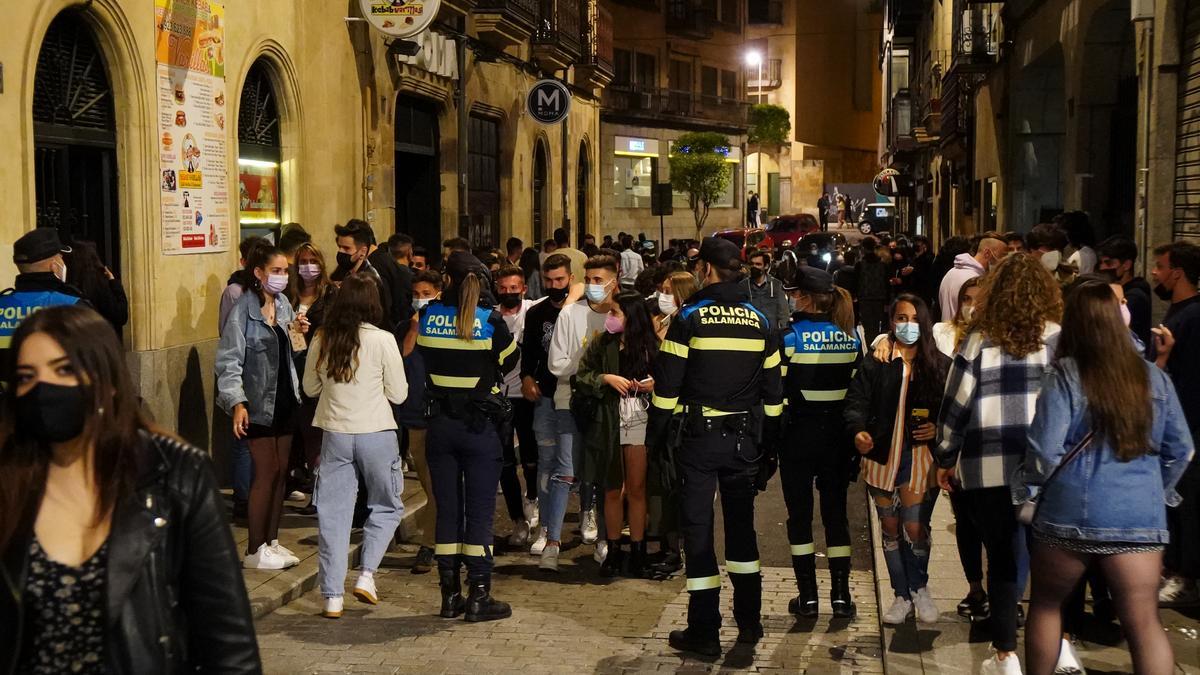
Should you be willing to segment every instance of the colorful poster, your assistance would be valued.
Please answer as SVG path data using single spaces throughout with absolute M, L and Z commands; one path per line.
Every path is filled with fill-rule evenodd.
M 224 4 L 209 0 L 155 0 L 156 50 L 158 95 L 162 247 L 165 254 L 182 254 L 227 251 L 231 245 L 224 49 Z
M 272 163 L 256 163 L 242 159 L 239 163 L 239 220 L 244 223 L 260 223 L 279 224 L 278 188 L 278 168 Z

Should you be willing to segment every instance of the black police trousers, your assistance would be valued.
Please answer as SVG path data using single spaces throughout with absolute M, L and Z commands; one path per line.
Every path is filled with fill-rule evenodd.
M 430 418 L 426 440 L 426 457 L 437 507 L 436 519 L 435 552 L 439 570 L 456 570 L 464 563 L 470 577 L 489 576 L 493 566 L 493 523 L 496 493 L 502 465 L 502 451 L 500 439 L 494 427 L 487 423 L 476 432 L 462 420 L 440 414 Z
M 706 638 L 716 638 L 721 624 L 719 607 L 721 580 L 714 548 L 713 518 L 713 496 L 719 486 L 724 523 L 726 567 L 733 585 L 734 615 L 740 628 L 760 625 L 762 583 L 754 519 L 755 480 L 758 465 L 742 458 L 756 459 L 759 452 L 752 437 L 727 429 L 723 417 L 701 418 L 688 423 L 677 457 L 680 479 L 680 530 L 684 538 L 687 584 L 689 595 L 688 628 Z
M 787 528 L 793 568 L 798 579 L 815 574 L 815 548 L 812 529 L 814 498 L 814 483 L 820 494 L 820 510 L 825 533 L 826 554 L 831 571 L 850 571 L 851 543 L 847 512 L 847 495 L 851 469 L 851 450 L 846 439 L 841 415 L 796 416 L 789 419 L 779 459 L 781 481 L 788 513 Z

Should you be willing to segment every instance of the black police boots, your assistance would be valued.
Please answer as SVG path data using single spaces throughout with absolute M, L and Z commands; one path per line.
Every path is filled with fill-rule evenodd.
M 722 652 L 718 632 L 702 633 L 700 631 L 689 628 L 682 630 L 674 630 L 670 632 L 668 641 L 670 646 L 675 649 L 710 657 L 719 656 Z
M 440 616 L 444 618 L 455 618 L 463 613 L 466 608 L 466 602 L 461 593 L 461 584 L 459 570 L 439 570 L 439 578 L 442 601 L 441 605 Z
M 472 577 L 468 578 L 469 594 L 466 606 L 466 622 L 479 622 L 497 620 L 508 618 L 512 615 L 510 604 L 494 599 L 490 594 L 490 575 L 486 576 Z
M 789 601 L 789 612 L 799 617 L 810 618 L 818 616 L 819 612 L 818 587 L 815 574 L 806 574 L 797 578 L 797 584 L 799 592 L 798 596 Z
M 834 617 L 851 619 L 856 616 L 856 606 L 852 599 L 849 587 L 849 570 L 844 571 L 831 571 L 832 585 L 831 598 Z

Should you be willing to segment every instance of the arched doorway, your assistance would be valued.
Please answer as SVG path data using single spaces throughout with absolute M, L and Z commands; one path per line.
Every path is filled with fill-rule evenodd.
M 588 231 L 588 206 L 590 174 L 590 163 L 586 143 L 580 142 L 577 171 L 576 206 L 577 237 L 575 241 L 576 247 L 581 246 Z
M 440 252 L 441 233 L 440 214 L 441 191 L 439 169 L 439 133 L 436 107 L 431 103 L 417 98 L 401 97 L 396 100 L 396 111 L 394 120 L 395 166 L 394 174 L 396 231 L 408 233 L 417 244 L 432 252 Z
M 1018 72 L 1013 83 L 1010 108 L 1011 137 L 1010 148 L 1009 220 L 1008 229 L 1026 233 L 1039 222 L 1046 222 L 1062 210 L 1064 193 L 1062 159 L 1066 125 L 1063 54 L 1060 45 Z
M 247 73 L 239 99 L 237 127 L 238 137 L 239 199 L 239 239 L 245 239 L 254 236 L 264 236 L 278 242 L 280 232 L 282 195 L 280 164 L 282 160 L 278 89 L 274 81 L 272 68 L 267 60 L 261 57 L 253 62 Z
M 532 228 L 531 232 L 533 241 L 537 243 L 543 242 L 549 233 L 548 222 L 550 211 L 548 199 L 550 190 L 549 181 L 549 163 L 548 150 L 544 140 L 540 138 L 536 141 L 534 153 L 532 220 Z
M 104 262 L 118 275 L 121 267 L 118 207 L 115 111 L 106 64 L 93 32 L 77 12 L 65 11 L 50 24 L 40 49 L 35 77 L 33 104 L 35 163 L 36 222 L 38 227 L 57 227 L 65 239 L 86 239 L 94 242 Z

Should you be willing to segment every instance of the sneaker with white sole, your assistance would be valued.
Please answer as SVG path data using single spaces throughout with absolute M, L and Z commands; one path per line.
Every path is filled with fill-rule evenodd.
M 508 539 L 508 545 L 515 547 L 523 547 L 529 543 L 530 532 L 528 523 L 522 520 L 517 522 L 512 533 Z
M 595 506 L 587 511 L 583 512 L 582 516 L 580 529 L 583 543 L 588 544 L 592 544 L 596 542 L 598 538 L 597 515 L 596 517 Z
M 355 583 L 353 594 L 360 601 L 369 604 L 378 604 L 378 595 L 373 575 L 369 576 L 361 573 Z
M 273 570 L 281 570 L 293 566 L 298 562 L 294 557 L 284 556 L 275 552 L 274 550 L 264 543 L 257 550 L 254 554 L 245 556 L 243 563 L 244 569 Z
M 892 605 L 884 614 L 882 618 L 882 622 L 887 625 L 899 625 L 904 623 L 913 612 L 913 602 L 900 596 L 896 596 Z
M 300 560 L 291 550 L 281 545 L 277 539 L 274 539 L 268 544 L 268 548 L 272 550 L 275 554 L 288 559 L 292 562 L 289 566 L 299 564 Z
M 1010 653 L 1008 657 L 1001 660 L 993 647 L 991 656 L 982 663 L 980 671 L 981 675 L 1022 675 L 1020 664 L 1016 653 Z
M 1063 638 L 1058 659 L 1054 672 L 1055 674 L 1072 675 L 1086 675 L 1086 671 L 1081 663 L 1072 643 L 1069 639 Z
M 917 619 L 922 623 L 927 624 L 933 624 L 937 622 L 939 618 L 939 611 L 934 600 L 929 591 L 928 587 L 924 587 L 913 593 L 913 603 Z
M 530 555 L 541 555 L 547 543 L 546 531 L 544 527 L 539 527 L 536 538 L 530 548 Z
M 559 568 L 558 560 L 560 549 L 559 544 L 546 544 L 540 555 L 539 569 L 557 572 Z
M 308 501 L 308 495 L 298 490 L 294 490 L 289 493 L 286 499 L 288 501 Z
M 595 548 L 593 556 L 594 560 L 599 564 L 603 564 L 608 554 L 608 544 L 606 540 L 600 540 L 595 544 Z
M 341 595 L 336 597 L 329 597 L 324 599 L 323 608 L 320 616 L 327 618 L 336 619 L 342 617 L 344 600 Z
M 1171 606 L 1192 605 L 1200 601 L 1200 594 L 1198 594 L 1195 581 L 1181 577 L 1172 576 L 1164 578 L 1160 589 L 1158 599 L 1160 605 Z
M 523 514 L 531 530 L 536 529 L 539 524 L 539 503 L 536 498 L 532 500 L 526 499 L 523 500 Z

